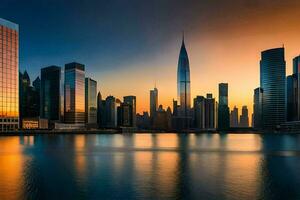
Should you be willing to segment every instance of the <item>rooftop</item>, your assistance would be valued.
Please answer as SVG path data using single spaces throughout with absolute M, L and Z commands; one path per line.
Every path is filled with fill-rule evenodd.
M 0 25 L 7 27 L 11 29 L 13 29 L 17 31 L 19 31 L 19 25 L 9 21 L 2 18 L 0 18 Z

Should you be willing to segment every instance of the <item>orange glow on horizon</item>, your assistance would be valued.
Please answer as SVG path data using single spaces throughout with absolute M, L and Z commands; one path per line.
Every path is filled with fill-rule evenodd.
M 253 92 L 256 87 L 259 87 L 259 69 L 260 55 L 261 51 L 272 48 L 285 46 L 285 56 L 287 67 L 286 74 L 289 75 L 292 71 L 292 59 L 296 56 L 300 54 L 300 50 L 298 46 L 300 42 L 299 33 L 300 29 L 297 22 L 300 16 L 297 6 L 286 6 L 284 4 L 264 12 L 262 8 L 258 10 L 247 8 L 244 14 L 236 19 L 217 19 L 218 23 L 206 24 L 200 24 L 191 30 L 185 31 L 185 42 L 189 57 L 190 62 L 191 80 L 191 100 L 198 95 L 206 96 L 206 93 L 212 93 L 218 102 L 218 83 L 225 82 L 229 83 L 229 101 L 230 111 L 234 106 L 238 107 L 240 116 L 242 105 L 248 105 L 250 125 L 251 125 L 251 116 L 253 109 Z M 153 88 L 155 83 L 158 89 L 159 95 L 159 104 L 162 104 L 166 109 L 169 105 L 172 109 L 172 99 L 177 97 L 177 66 L 178 58 L 181 42 L 181 34 L 179 31 L 177 39 L 171 38 L 161 49 L 161 53 L 144 62 L 138 61 L 130 66 L 123 67 L 118 72 L 112 71 L 97 74 L 101 93 L 104 98 L 108 95 L 113 95 L 121 99 L 127 95 L 133 95 L 137 96 L 137 112 L 149 111 L 149 90 Z

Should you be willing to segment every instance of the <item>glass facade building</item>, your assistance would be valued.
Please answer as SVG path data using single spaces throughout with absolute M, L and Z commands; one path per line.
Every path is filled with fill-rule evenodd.
M 263 96 L 263 92 L 262 88 L 259 87 L 254 90 L 254 97 L 253 114 L 253 128 L 257 129 L 261 129 L 262 127 L 262 106 Z
M 190 87 L 190 75 L 189 60 L 187 52 L 185 46 L 184 40 L 183 39 L 182 43 L 179 56 L 177 74 L 177 95 L 178 99 L 177 99 L 180 106 L 178 112 L 179 110 L 179 116 L 184 117 L 188 117 L 190 113 L 191 104 L 191 100 Z
M 293 59 L 293 74 L 288 76 L 287 77 L 287 121 L 299 121 L 300 119 L 300 73 L 299 75 L 300 69 L 300 56 L 298 56 Z
M 65 65 L 65 73 L 64 98 L 64 119 L 65 123 L 74 123 L 72 124 L 81 123 L 85 123 L 85 66 L 82 64 L 77 63 L 73 62 Z
M 191 127 L 192 123 L 191 104 L 190 83 L 190 73 L 189 60 L 187 52 L 185 47 L 184 38 L 183 38 L 181 47 L 179 55 L 177 71 L 177 100 L 178 106 L 177 111 L 177 115 L 173 117 L 173 121 L 174 129 L 179 130 L 189 129 Z
M 85 107 L 86 123 L 89 124 L 97 124 L 97 82 L 94 80 L 90 78 L 85 78 Z
M 8 21 L 0 18 L 0 131 L 7 131 L 14 130 L 18 129 L 19 125 L 19 86 L 18 81 L 19 59 L 19 28 L 17 24 Z
M 261 52 L 260 71 L 260 85 L 263 91 L 263 98 L 262 105 L 263 109 L 262 116 L 262 126 L 265 130 L 278 128 L 278 126 L 286 121 L 286 64 L 284 56 L 284 48 L 274 48 L 276 49 L 271 49 Z
M 61 90 L 61 67 L 57 66 L 50 66 L 41 69 L 41 76 L 40 105 L 40 117 L 43 118 L 50 120 L 57 121 L 61 119 L 61 104 L 62 104 L 60 95 L 62 91 Z

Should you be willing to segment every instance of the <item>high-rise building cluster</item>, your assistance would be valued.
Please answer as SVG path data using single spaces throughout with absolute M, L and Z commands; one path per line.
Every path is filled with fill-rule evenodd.
M 51 128 L 60 129 L 107 128 L 136 127 L 136 96 L 125 96 L 123 102 L 110 95 L 103 101 L 100 92 L 97 93 L 97 82 L 89 77 L 85 77 L 85 65 L 74 62 L 65 65 L 64 70 L 59 66 L 52 66 L 41 68 L 41 79 L 36 78 L 31 87 L 29 75 L 26 71 L 19 74 L 20 92 L 20 118 L 20 128 L 31 129 L 53 129 Z
M 177 73 L 177 99 L 173 101 L 173 112 L 169 106 L 166 110 L 158 102 L 158 90 L 155 86 L 150 92 L 150 116 L 146 111 L 142 115 L 138 115 L 137 122 L 138 120 L 137 127 L 144 129 L 149 129 L 170 131 L 187 130 L 193 130 L 197 131 L 206 130 L 217 130 L 226 131 L 233 127 L 249 127 L 248 111 L 247 106 L 243 106 L 242 110 L 242 114 L 239 121 L 238 116 L 238 112 L 237 107 L 230 115 L 228 103 L 228 83 L 219 83 L 219 101 L 218 103 L 210 92 L 205 96 L 196 96 L 193 100 L 193 106 L 191 106 L 190 82 L 190 70 L 188 54 L 185 45 L 184 38 L 183 38 L 179 54 Z
M 177 99 L 173 99 L 173 108 L 164 108 L 159 103 L 159 91 L 156 86 L 150 91 L 150 113 L 136 114 L 136 96 L 125 96 L 122 100 L 110 95 L 104 99 L 97 88 L 97 82 L 91 78 L 85 76 L 85 65 L 74 62 L 65 64 L 64 68 L 54 65 L 42 68 L 39 76 L 32 82 L 27 71 L 19 72 L 19 25 L 0 18 L 0 131 L 9 131 L 21 128 L 29 129 L 38 128 L 52 129 L 117 128 L 135 128 L 171 131 L 182 130 L 229 130 L 233 128 L 249 128 L 249 115 L 247 106 L 241 107 L 241 114 L 236 106 L 230 111 L 228 95 L 229 91 L 228 83 L 219 83 L 219 94 L 217 102 L 210 92 L 205 96 L 198 95 L 192 99 L 191 94 L 190 66 L 184 38 L 182 39 L 177 68 Z M 264 130 L 274 130 L 285 129 L 292 130 L 300 128 L 300 56 L 293 58 L 293 74 L 286 77 L 285 49 L 283 47 L 265 50 L 261 52 L 260 69 L 260 86 L 254 90 L 252 125 L 255 129 Z
M 0 18 L 0 131 L 13 131 L 19 129 L 74 129 L 97 128 L 113 128 L 130 127 L 134 128 L 136 125 L 136 96 L 125 96 L 123 102 L 110 95 L 103 101 L 100 92 L 97 97 L 97 82 L 89 77 L 85 77 L 85 65 L 74 62 L 66 64 L 64 68 L 57 66 L 50 66 L 42 68 L 38 77 L 31 83 L 30 77 L 26 70 L 23 72 L 19 72 L 19 29 L 18 25 L 9 21 Z
M 285 130 L 300 130 L 300 100 L 300 86 L 299 76 L 300 62 L 300 56 L 295 57 L 293 60 L 293 74 L 286 77 L 286 70 L 285 51 L 284 47 L 279 48 L 269 49 L 261 52 L 260 70 L 260 86 L 254 90 L 253 109 L 253 127 L 256 129 L 268 131 Z

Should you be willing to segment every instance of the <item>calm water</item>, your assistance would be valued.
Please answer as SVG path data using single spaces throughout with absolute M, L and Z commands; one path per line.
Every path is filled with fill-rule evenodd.
M 229 134 L 225 135 L 201 135 L 191 134 L 187 135 L 169 134 L 136 134 L 134 135 L 72 135 L 4 136 L 0 136 L 0 199 L 140 199 L 236 199 L 300 199 L 300 136 L 285 135 L 281 136 L 271 135 L 264 136 L 248 134 L 244 135 Z

